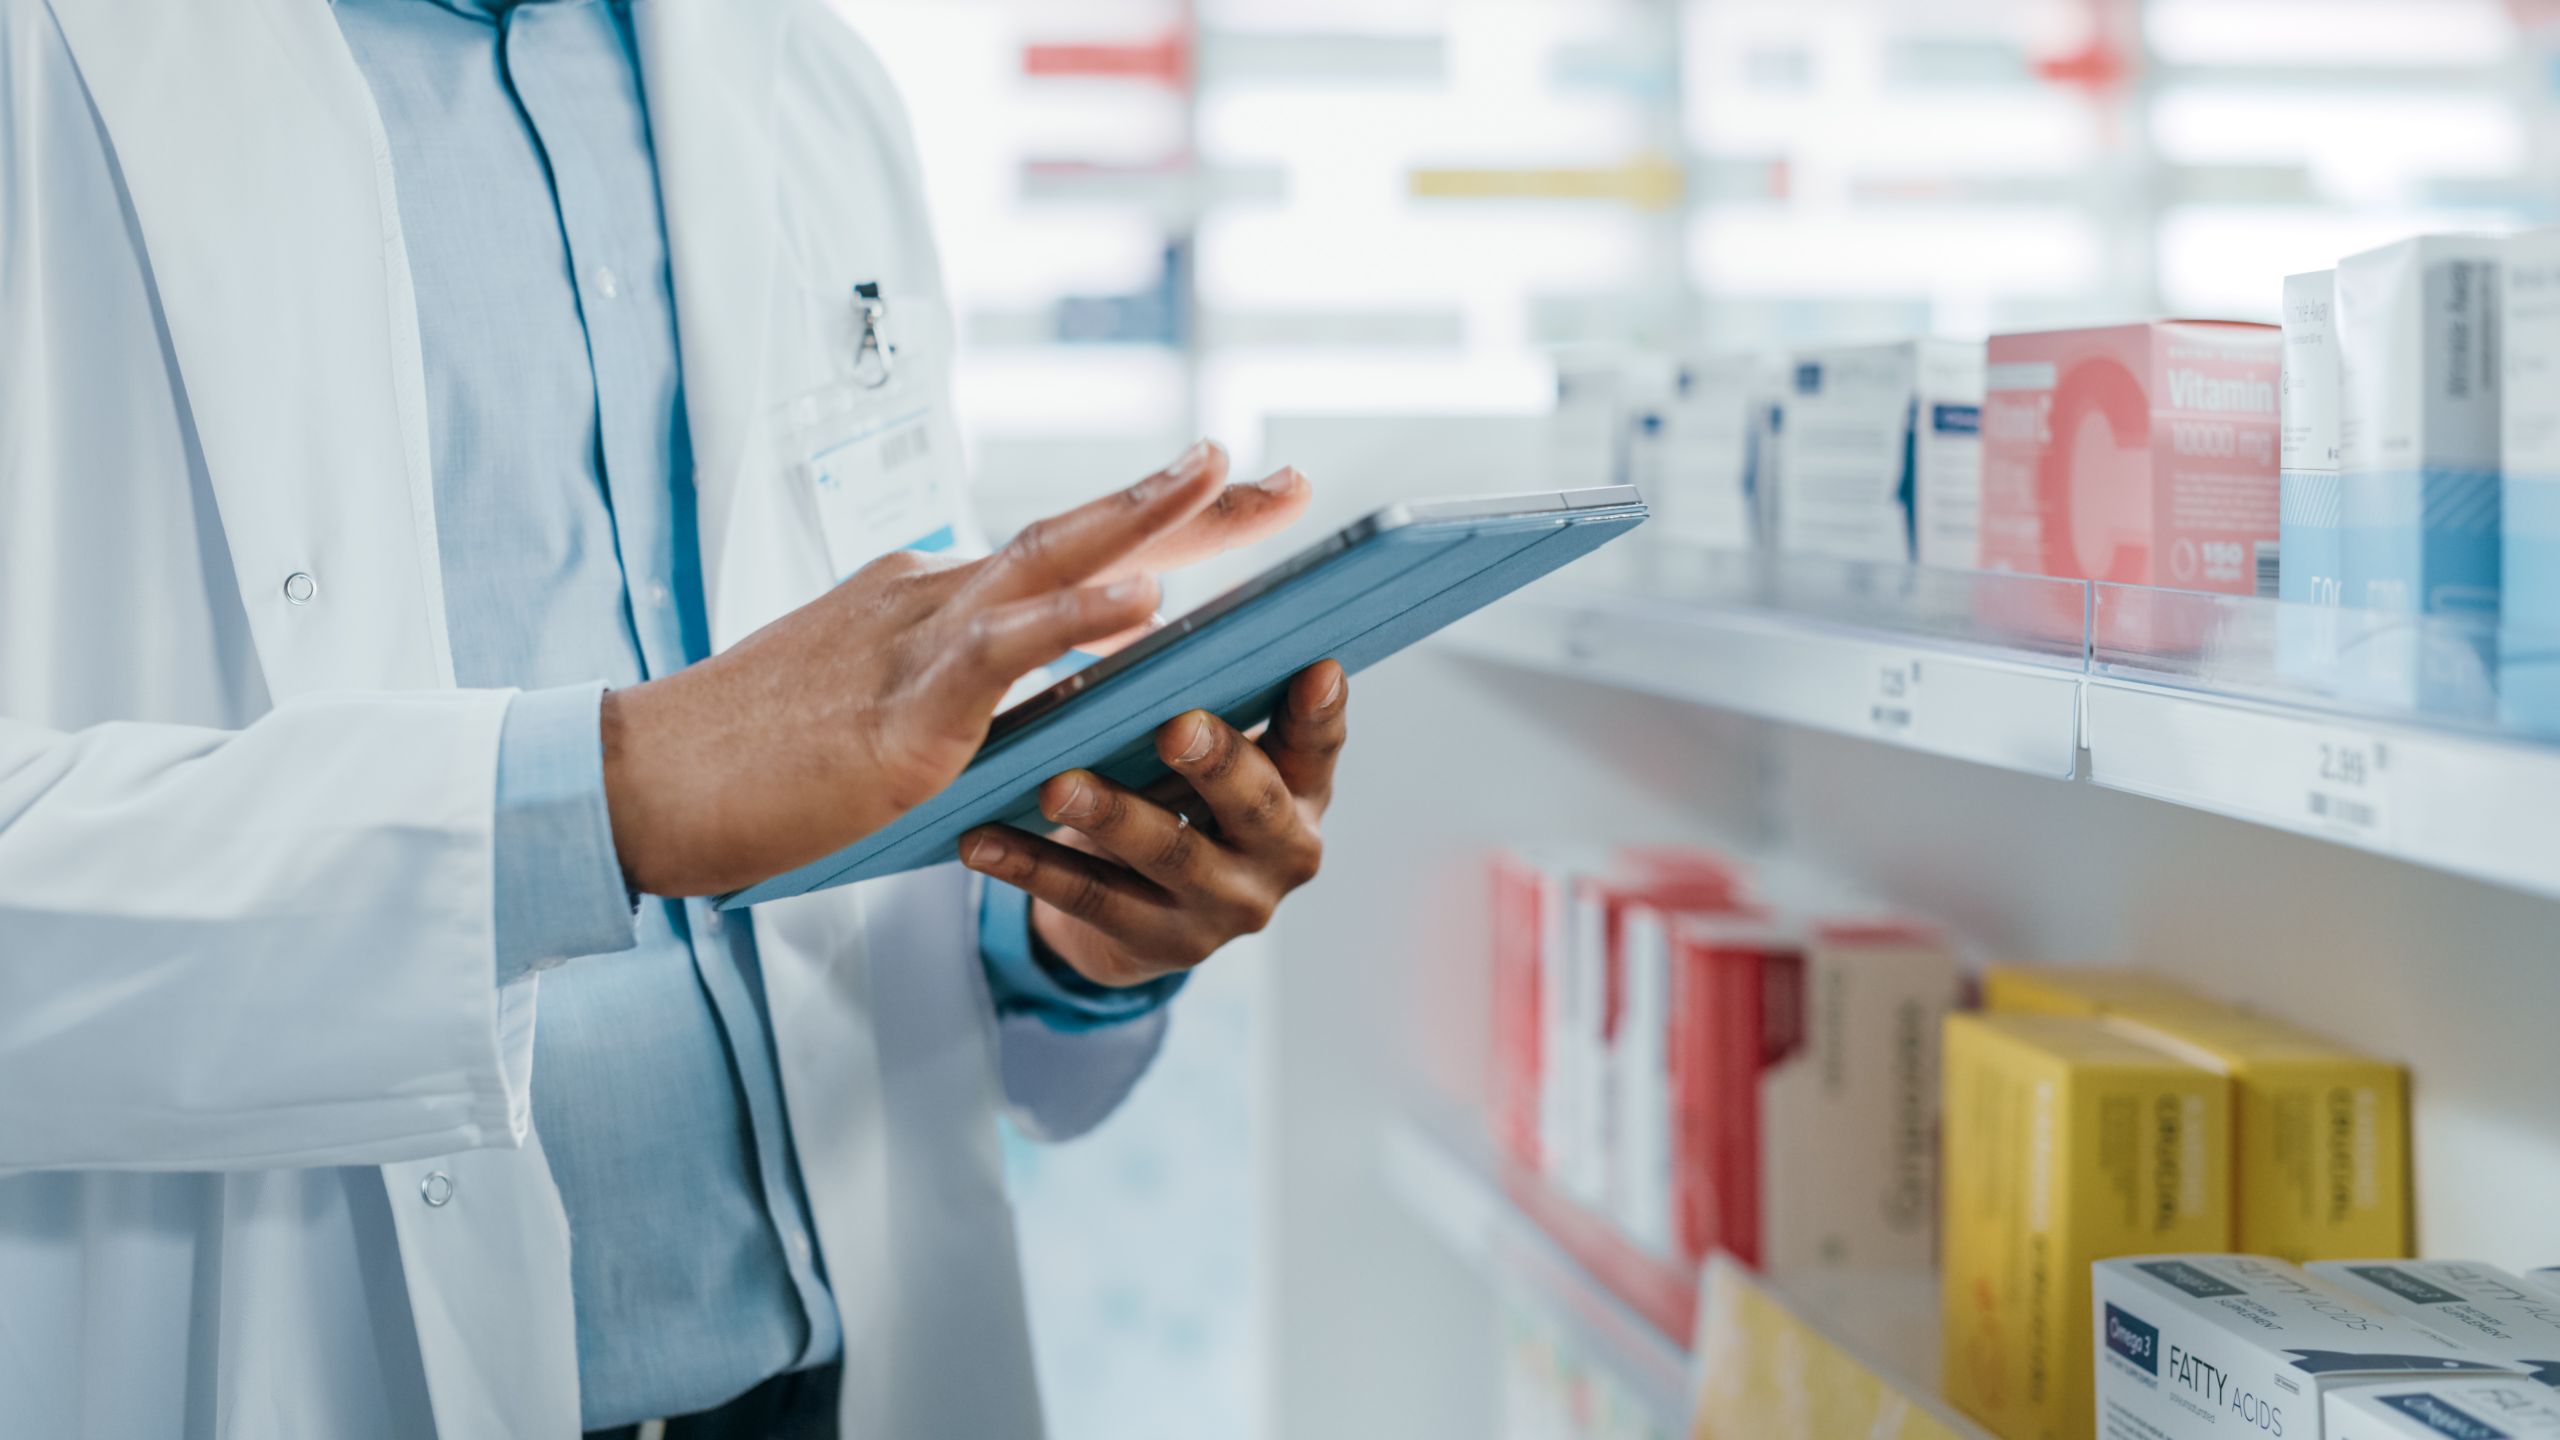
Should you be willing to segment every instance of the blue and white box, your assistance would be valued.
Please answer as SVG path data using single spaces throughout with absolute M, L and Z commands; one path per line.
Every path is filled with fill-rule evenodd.
M 2560 229 L 2543 229 L 2509 239 L 2501 287 L 2506 400 L 2502 408 L 2504 508 L 2500 653 L 2503 720 L 2511 727 L 2560 736 Z
M 2326 1400 L 2327 1440 L 2560 1440 L 2560 1397 L 2547 1387 L 2518 1380 L 2468 1379 L 2387 1384 L 2335 1391 Z
M 2560 1386 L 2560 1297 L 2542 1286 L 2483 1262 L 2454 1260 L 2318 1261 L 2305 1266 L 2312 1274 L 2369 1303 L 2440 1330 L 2484 1354 L 2523 1370 L 2546 1385 Z
M 2287 277 L 2283 283 L 2280 403 L 2280 473 L 2278 595 L 2290 608 L 2279 618 L 2279 664 L 2288 673 L 2323 677 L 2334 670 L 2338 629 L 2335 611 L 2343 602 L 2340 488 L 2340 381 L 2335 316 L 2335 272 L 2326 270 Z
M 2241 1255 L 2164 1255 L 2100 1261 L 2093 1269 L 2093 1319 L 2096 1337 L 2096 1440 L 2179 1440 L 2212 1435 L 2324 1440 L 2324 1401 L 2334 1393 L 2379 1382 L 2447 1382 L 2476 1376 L 2531 1382 L 2435 1329 L 2366 1305 L 2283 1260 Z
M 2498 288 L 2501 241 L 2478 236 L 2427 236 L 2347 257 L 2334 271 L 2342 403 L 2340 421 L 2343 577 L 2346 603 L 2391 612 L 2492 614 L 2499 604 L 2501 395 Z
M 2485 720 L 2495 713 L 2495 619 L 2500 600 L 2502 490 L 2500 480 L 2502 366 L 2499 291 L 2501 240 L 2451 234 L 2416 238 L 2346 258 L 2336 269 L 2336 309 L 2342 401 L 2340 414 L 2342 575 L 2345 605 L 2379 613 L 2360 623 L 2345 685 L 2361 698 Z M 2397 626 L 2381 622 L 2393 616 L 2428 617 L 2427 623 Z
M 1931 339 L 1799 351 L 1794 355 L 1778 439 L 1777 549 L 1852 560 L 1974 569 L 1981 556 L 1981 420 L 1985 375 L 1985 344 Z
M 1661 406 L 1651 427 L 1639 427 L 1638 454 L 1644 458 L 1635 480 L 1653 506 L 1657 541 L 1732 550 L 1751 548 L 1757 541 L 1750 465 L 1759 381 L 1766 364 L 1751 354 L 1708 353 L 1682 357 L 1675 366 L 1671 398 Z

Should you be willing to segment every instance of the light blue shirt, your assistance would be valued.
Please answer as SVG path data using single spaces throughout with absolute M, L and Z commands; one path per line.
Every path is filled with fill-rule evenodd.
M 698 902 L 628 901 L 605 810 L 598 714 L 601 693 L 693 664 L 708 651 L 692 471 L 664 229 L 629 14 L 621 0 L 338 0 L 338 20 L 373 91 L 388 137 L 420 321 L 448 620 L 459 683 L 525 689 L 508 712 L 498 768 L 497 915 L 500 978 L 546 969 L 535 1047 L 533 1113 L 570 1221 L 583 1423 L 593 1429 L 711 1408 L 776 1375 L 831 1362 L 843 1347 L 830 1281 L 817 1249 L 783 1107 L 751 930 Z M 999 1007 L 1069 1030 L 1149 1015 L 1176 987 L 1102 991 L 1034 951 L 1021 892 L 990 885 L 982 917 L 986 970 Z

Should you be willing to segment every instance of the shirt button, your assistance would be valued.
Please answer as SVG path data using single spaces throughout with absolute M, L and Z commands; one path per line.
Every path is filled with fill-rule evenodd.
M 316 597 L 317 585 L 316 580 L 310 573 L 298 571 L 287 576 L 283 584 L 283 593 L 288 602 L 297 606 L 309 604 Z
M 443 1171 L 435 1171 L 428 1174 L 421 1182 L 420 1191 L 423 1200 L 430 1208 L 441 1208 L 447 1205 L 453 1197 L 455 1186 L 450 1176 Z
M 672 597 L 670 587 L 663 582 L 652 581 L 647 587 L 646 592 L 648 601 L 653 608 L 664 609 L 670 604 Z
M 617 299 L 620 293 L 620 285 L 618 277 L 610 266 L 598 266 L 594 273 L 593 282 L 599 295 L 604 299 L 609 301 Z
M 792 1259 L 795 1263 L 805 1266 L 809 1264 L 813 1258 L 811 1244 L 806 1234 L 795 1231 L 789 1235 L 786 1246 Z

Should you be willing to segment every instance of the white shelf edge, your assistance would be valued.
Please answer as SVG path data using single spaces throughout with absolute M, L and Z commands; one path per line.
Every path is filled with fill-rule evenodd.
M 1443 632 L 1446 646 L 1471 656 L 1543 670 L 1761 718 L 2050 778 L 2071 779 L 2078 773 L 2078 671 L 1985 657 L 1921 638 L 1861 634 L 1739 610 L 1654 604 L 1606 606 L 1595 600 L 1558 601 L 1531 594 L 1489 609 Z
M 2086 682 L 2091 783 L 2340 844 L 2548 897 L 2560 899 L 2560 749 L 2186 692 L 2159 686 L 2093 677 Z
M 1504 1195 L 1497 1183 L 1414 1120 L 1388 1120 L 1380 1136 L 1379 1164 L 1387 1185 L 1409 1212 L 1470 1268 L 1498 1283 L 1522 1283 L 1547 1302 L 1543 1309 L 1572 1335 L 1583 1350 L 1624 1384 L 1668 1434 L 1687 1434 L 1694 1388 L 1690 1356 L 1678 1344 L 1631 1308 Z
M 1582 593 L 1526 593 L 1450 627 L 1438 643 L 1456 654 L 2060 781 L 2086 780 L 2097 786 L 2272 827 L 2550 899 L 2560 899 L 2560 746 L 2193 690 L 1978 654 L 1957 645 L 1738 608 Z

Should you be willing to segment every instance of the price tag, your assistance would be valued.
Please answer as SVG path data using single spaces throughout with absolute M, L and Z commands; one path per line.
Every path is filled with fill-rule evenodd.
M 1891 739 L 1907 738 L 1915 727 L 1920 699 L 1922 667 L 1917 657 L 1879 666 L 1868 712 L 1869 725 L 1878 735 Z
M 2304 752 L 2300 817 L 2314 831 L 2370 844 L 2385 842 L 2390 834 L 2391 757 L 2388 745 L 2377 737 L 2346 732 L 2319 732 Z

